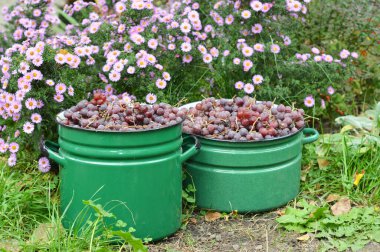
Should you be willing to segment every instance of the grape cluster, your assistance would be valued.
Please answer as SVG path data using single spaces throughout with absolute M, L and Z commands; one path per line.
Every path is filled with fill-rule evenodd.
M 87 129 L 106 131 L 132 131 L 157 129 L 181 123 L 184 119 L 186 115 L 185 110 L 181 110 L 168 104 L 163 103 L 151 105 L 147 105 L 136 102 L 127 102 L 120 96 L 107 96 L 102 93 L 95 93 L 91 101 L 83 100 L 63 113 L 64 118 L 60 123 L 68 126 Z
M 183 130 L 185 133 L 197 135 L 220 140 L 239 141 L 255 141 L 265 139 L 271 139 L 288 135 L 295 133 L 306 125 L 303 118 L 304 112 L 302 109 L 293 109 L 289 106 L 285 106 L 281 104 L 276 105 L 269 101 L 263 102 L 256 102 L 255 99 L 246 96 L 242 98 L 240 96 L 230 100 L 210 98 L 205 99 L 188 110 L 187 117 L 184 123 Z

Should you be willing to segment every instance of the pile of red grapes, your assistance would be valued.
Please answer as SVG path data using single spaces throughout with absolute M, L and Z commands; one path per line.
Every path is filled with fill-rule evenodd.
M 304 117 L 303 119 L 304 111 L 301 109 L 293 109 L 289 106 L 285 106 L 281 104 L 276 105 L 269 101 L 265 102 L 257 102 L 252 98 L 246 96 L 242 98 L 238 97 L 231 100 L 223 99 L 208 98 L 203 100 L 194 107 L 188 110 L 187 117 L 184 123 L 183 130 L 185 133 L 197 135 L 220 140 L 239 141 L 256 141 L 264 139 L 271 139 L 289 135 L 297 132 L 305 126 Z
M 102 93 L 94 93 L 92 101 L 83 100 L 63 113 L 64 117 L 60 123 L 68 126 L 93 130 L 110 131 L 133 131 L 157 129 L 181 123 L 184 119 L 186 115 L 185 110 L 181 110 L 164 103 L 149 105 L 142 104 L 135 102 L 126 102 L 122 96 L 108 96 Z

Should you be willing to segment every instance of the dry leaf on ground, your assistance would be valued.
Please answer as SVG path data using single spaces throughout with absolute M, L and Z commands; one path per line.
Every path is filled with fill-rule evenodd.
M 339 200 L 340 199 L 340 195 L 336 194 L 331 194 L 326 198 L 326 202 L 328 203 Z
M 310 235 L 308 234 L 304 234 L 306 235 L 303 235 L 297 238 L 297 240 L 302 241 L 308 241 L 310 239 Z
M 324 168 L 328 166 L 330 164 L 328 160 L 324 159 L 317 159 L 318 164 L 319 168 L 323 169 Z
M 215 221 L 216 220 L 222 217 L 222 214 L 218 212 L 207 212 L 205 216 L 205 220 L 209 222 Z
M 347 213 L 351 210 L 351 203 L 349 199 L 347 198 L 343 198 L 341 199 L 331 207 L 331 212 L 332 210 L 333 215 L 338 216 Z

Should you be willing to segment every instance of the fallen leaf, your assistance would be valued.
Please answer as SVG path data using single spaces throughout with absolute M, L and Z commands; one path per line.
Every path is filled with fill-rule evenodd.
M 347 131 L 354 129 L 355 128 L 351 125 L 347 125 L 343 127 L 340 132 L 341 134 Z
M 338 216 L 349 212 L 351 209 L 351 203 L 349 199 L 347 198 L 342 198 L 331 207 L 331 210 L 334 216 Z
M 339 200 L 340 196 L 341 195 L 335 194 L 331 194 L 326 198 L 326 202 L 328 203 Z
M 222 214 L 218 212 L 207 212 L 205 216 L 205 220 L 209 222 L 215 221 L 216 220 L 222 217 Z
M 276 211 L 277 216 L 278 215 L 281 216 L 285 215 L 285 210 L 280 210 Z
M 318 165 L 320 169 L 322 169 L 326 167 L 330 164 L 328 160 L 324 159 L 317 159 Z
M 363 177 L 365 173 L 364 169 L 363 171 L 362 169 L 361 173 L 357 173 L 356 171 L 353 184 L 356 186 L 358 186 L 358 185 L 360 181 Z
M 194 218 L 189 218 L 189 222 L 191 222 L 193 224 L 197 224 L 197 220 Z
M 297 238 L 297 240 L 302 241 L 307 241 L 311 238 L 310 237 L 308 234 L 304 234 L 306 235 L 303 235 Z

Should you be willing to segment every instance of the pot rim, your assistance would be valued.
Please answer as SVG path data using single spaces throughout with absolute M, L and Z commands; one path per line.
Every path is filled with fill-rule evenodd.
M 107 130 L 103 130 L 89 129 L 78 127 L 69 126 L 62 123 L 62 121 L 64 117 L 63 115 L 64 111 L 61 112 L 56 115 L 56 121 L 60 126 L 76 130 L 91 132 L 106 133 L 114 134 L 115 133 L 139 133 L 157 131 L 163 129 L 167 129 L 173 127 L 177 127 L 178 125 L 182 125 L 184 118 L 182 121 L 175 124 L 161 127 L 154 129 L 141 129 L 133 131 L 119 131 L 111 130 L 113 131 Z

